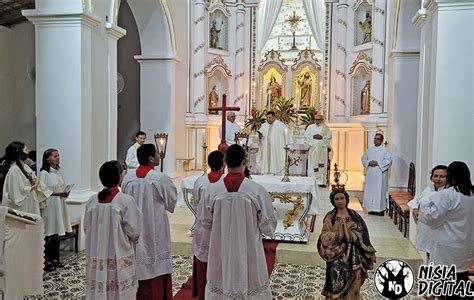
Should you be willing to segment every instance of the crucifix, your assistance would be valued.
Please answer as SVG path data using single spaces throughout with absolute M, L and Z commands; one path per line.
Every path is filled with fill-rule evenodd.
M 222 133 L 221 142 L 218 147 L 219 151 L 225 154 L 228 147 L 226 143 L 226 117 L 227 111 L 239 111 L 241 107 L 231 107 L 226 105 L 226 94 L 222 94 L 222 106 L 218 107 L 213 107 L 209 108 L 209 111 L 221 111 L 222 113 Z
M 295 36 L 295 34 L 298 28 L 299 23 L 304 19 L 301 16 L 297 15 L 296 16 L 296 11 L 293 11 L 293 15 L 288 16 L 285 21 L 287 23 L 290 25 L 291 30 L 293 37 L 293 41 L 291 50 L 297 50 Z

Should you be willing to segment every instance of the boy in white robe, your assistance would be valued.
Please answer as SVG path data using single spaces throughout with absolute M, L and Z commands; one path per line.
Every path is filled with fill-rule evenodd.
M 369 214 L 373 214 L 383 216 L 385 211 L 388 207 L 387 195 L 388 189 L 388 171 L 392 161 L 392 157 L 389 151 L 382 145 L 383 141 L 383 134 L 377 133 L 374 137 L 374 146 L 367 149 L 361 159 L 364 167 L 366 171 L 366 175 L 364 187 L 364 191 L 363 206 L 368 210 Z
M 267 122 L 262 125 L 258 132 L 262 138 L 262 144 L 257 154 L 257 162 L 264 174 L 280 174 L 283 172 L 285 160 L 285 152 L 284 148 L 287 143 L 287 128 L 283 123 L 276 119 L 275 114 L 272 110 L 266 113 Z
M 139 147 L 145 143 L 146 139 L 146 133 L 142 131 L 138 131 L 135 136 L 135 141 L 136 141 L 127 151 L 126 158 L 125 162 L 128 170 L 132 170 L 136 169 L 139 165 L 137 157 L 137 151 L 138 147 Z
M 142 217 L 137 205 L 132 197 L 120 192 L 118 186 L 122 179 L 122 171 L 120 163 L 116 161 L 109 161 L 102 165 L 99 172 L 100 179 L 105 188 L 100 192 L 92 196 L 87 203 L 84 219 L 84 226 L 86 249 L 86 299 L 121 299 L 126 300 L 135 299 L 138 286 L 138 281 L 136 272 L 135 245 L 140 235 L 141 227 L 140 221 Z
M 213 151 L 208 156 L 207 162 L 212 171 L 208 174 L 205 174 L 199 177 L 195 182 L 193 191 L 195 202 L 196 218 L 192 243 L 193 259 L 193 283 L 192 296 L 199 300 L 204 300 L 205 296 L 206 276 L 209 246 L 210 232 L 210 228 L 203 226 L 199 218 L 200 213 L 202 209 L 202 204 L 201 197 L 206 188 L 212 183 L 217 182 L 222 177 L 224 169 L 224 155 L 219 151 Z
M 200 201 L 204 202 L 198 217 L 204 226 L 211 229 L 208 259 L 206 294 L 206 299 L 271 299 L 271 293 L 262 239 L 262 235 L 273 236 L 277 224 L 271 199 L 267 191 L 260 185 L 244 177 L 243 173 L 246 165 L 245 150 L 237 144 L 228 147 L 225 160 L 230 172 L 216 183 L 207 186 Z
M 170 227 L 167 212 L 174 213 L 177 197 L 177 190 L 170 177 L 154 169 L 160 163 L 160 158 L 154 144 L 144 144 L 137 149 L 137 156 L 140 166 L 132 172 L 127 172 L 122 185 L 123 192 L 133 196 L 143 214 L 142 223 L 142 233 L 137 246 L 137 256 L 139 287 L 136 299 L 172 299 L 172 283 L 171 279 L 172 267 L 171 248 Z

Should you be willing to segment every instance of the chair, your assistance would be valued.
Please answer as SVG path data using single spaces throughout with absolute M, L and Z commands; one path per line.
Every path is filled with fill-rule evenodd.
M 66 235 L 60 237 L 59 240 L 60 244 L 63 241 L 73 238 L 74 238 L 74 249 L 75 253 L 78 253 L 79 249 L 78 244 L 79 236 L 79 232 L 80 222 L 78 221 L 74 222 L 71 222 L 72 233 L 66 233 Z

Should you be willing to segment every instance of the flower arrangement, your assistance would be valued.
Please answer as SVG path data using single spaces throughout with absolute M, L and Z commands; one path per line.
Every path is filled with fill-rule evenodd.
M 318 111 L 313 107 L 309 107 L 309 108 L 305 110 L 305 112 L 300 118 L 302 125 L 305 125 L 305 128 L 314 123 L 314 118 L 318 113 Z
M 295 106 L 293 104 L 293 98 L 278 97 L 273 100 L 273 101 L 270 107 L 270 110 L 274 111 L 276 115 L 276 118 L 282 122 L 286 125 L 290 125 L 296 123 L 298 116 Z
M 261 110 L 257 110 L 255 107 L 252 107 L 251 112 L 251 118 L 246 121 L 245 123 L 245 127 L 250 133 L 258 131 L 263 123 L 266 121 L 266 111 L 265 109 Z

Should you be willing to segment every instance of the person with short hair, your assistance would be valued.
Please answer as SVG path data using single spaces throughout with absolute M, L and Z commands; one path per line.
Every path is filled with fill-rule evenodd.
M 331 132 L 329 128 L 324 122 L 324 116 L 320 114 L 315 114 L 314 119 L 314 124 L 309 125 L 305 130 L 304 134 L 306 141 L 310 148 L 309 153 L 309 157 L 310 163 L 314 171 L 316 179 L 324 175 L 327 175 L 328 151 L 331 145 L 330 145 L 332 137 Z M 326 183 L 326 178 L 324 178 L 323 182 Z
M 46 201 L 46 207 L 40 211 L 45 224 L 45 271 L 53 271 L 57 268 L 62 268 L 63 264 L 60 260 L 59 241 L 59 237 L 64 235 L 72 230 L 68 215 L 67 209 L 66 200 L 69 195 L 69 191 L 65 191 L 67 186 L 60 167 L 60 161 L 59 150 L 50 148 L 45 151 L 42 158 L 42 164 L 39 176 L 41 182 L 44 186 L 43 191 L 48 197 Z
M 158 152 L 153 144 L 144 144 L 137 149 L 137 156 L 140 166 L 132 172 L 127 172 L 122 185 L 123 192 L 132 196 L 143 213 L 142 224 L 142 232 L 137 247 L 137 258 L 139 286 L 136 299 L 172 299 L 172 282 L 171 277 L 172 269 L 171 246 L 170 227 L 167 212 L 173 213 L 176 205 L 177 197 L 177 190 L 169 176 L 154 169 L 161 162 Z
M 276 119 L 275 112 L 269 111 L 266 115 L 266 121 L 258 131 L 261 138 L 262 144 L 257 154 L 257 162 L 264 174 L 280 174 L 284 171 L 285 156 L 286 154 L 284 148 L 287 145 L 286 134 L 287 127 L 280 121 Z
M 207 283 L 205 293 L 205 298 L 210 300 L 217 299 L 271 299 L 272 295 L 269 285 L 268 271 L 263 246 L 262 235 L 273 237 L 277 222 L 275 217 L 271 198 L 264 187 L 253 181 L 246 178 L 243 173 L 247 162 L 245 150 L 241 146 L 234 144 L 227 149 L 225 160 L 229 173 L 217 182 L 209 185 L 204 192 L 200 201 L 204 201 L 199 213 L 199 220 L 205 228 L 211 231 L 210 236 L 207 273 Z
M 86 251 L 86 299 L 135 299 L 138 286 L 135 253 L 134 249 L 140 235 L 142 214 L 132 197 L 119 191 L 119 186 L 122 180 L 122 171 L 121 164 L 117 161 L 108 161 L 103 164 L 99 171 L 99 177 L 104 187 L 99 193 L 92 196 L 87 203 L 84 218 L 85 245 Z
M 240 126 L 235 122 L 236 116 L 235 112 L 231 111 L 227 111 L 226 130 L 226 135 L 225 140 L 227 145 L 229 146 L 235 144 L 235 134 L 240 132 L 242 131 Z M 222 125 L 220 125 L 219 130 L 219 136 L 222 141 Z
M 139 165 L 139 163 L 137 157 L 137 151 L 138 147 L 139 147 L 145 143 L 146 139 L 146 133 L 142 131 L 138 131 L 135 136 L 135 142 L 127 151 L 127 153 L 125 163 L 127 167 L 127 170 L 131 170 L 136 169 Z
M 211 169 L 210 173 L 198 177 L 194 184 L 194 196 L 195 202 L 196 218 L 192 243 L 193 259 L 193 284 L 192 295 L 200 300 L 204 300 L 205 298 L 206 274 L 209 248 L 210 228 L 203 227 L 203 226 L 199 219 L 199 215 L 201 211 L 202 204 L 201 197 L 203 193 L 209 185 L 218 181 L 222 177 L 224 170 L 224 154 L 219 151 L 213 151 L 208 156 L 207 160 L 208 164 Z
M 361 159 L 366 173 L 364 188 L 363 207 L 368 210 L 368 214 L 383 216 L 385 211 L 388 207 L 387 195 L 388 189 L 388 171 L 392 162 L 392 157 L 390 153 L 383 144 L 384 136 L 380 133 L 376 133 L 374 137 L 374 146 L 367 149 L 364 153 Z

